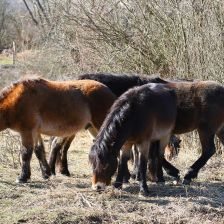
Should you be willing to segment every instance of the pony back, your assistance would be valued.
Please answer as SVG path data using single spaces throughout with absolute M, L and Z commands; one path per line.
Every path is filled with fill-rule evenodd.
M 119 74 L 107 73 L 88 73 L 90 74 L 85 74 L 78 76 L 78 80 L 88 79 L 97 81 L 104 84 L 105 85 L 110 88 L 113 93 L 117 96 L 121 95 L 129 89 L 134 87 L 143 85 L 149 83 L 163 83 L 163 84 L 167 83 L 167 81 L 162 79 L 158 76 L 154 75 L 149 76 L 149 75 L 142 76 L 134 75 Z

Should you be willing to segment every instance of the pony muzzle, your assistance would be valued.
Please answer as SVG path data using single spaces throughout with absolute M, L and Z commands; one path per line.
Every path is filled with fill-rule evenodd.
M 101 182 L 96 182 L 98 183 L 92 184 L 92 189 L 99 192 L 100 191 L 102 191 L 106 189 L 106 184 Z

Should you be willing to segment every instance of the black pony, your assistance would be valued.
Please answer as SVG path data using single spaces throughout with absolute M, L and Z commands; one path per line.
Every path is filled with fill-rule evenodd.
M 157 150 L 159 154 L 163 150 L 168 143 L 176 121 L 176 97 L 174 91 L 165 87 L 163 84 L 147 84 L 142 86 L 133 88 L 128 91 L 119 97 L 112 106 L 108 115 L 103 123 L 89 154 L 89 158 L 93 168 L 93 173 L 92 184 L 94 189 L 99 190 L 104 189 L 104 186 L 110 184 L 112 175 L 115 173 L 118 164 L 117 159 L 120 150 L 125 142 L 130 142 L 138 147 L 139 155 L 140 190 L 145 196 L 149 193 L 146 181 L 146 171 L 151 142 L 154 141 L 159 141 Z M 123 165 L 121 161 L 119 164 L 118 173 L 115 184 L 115 187 L 119 187 L 122 185 L 123 175 Z

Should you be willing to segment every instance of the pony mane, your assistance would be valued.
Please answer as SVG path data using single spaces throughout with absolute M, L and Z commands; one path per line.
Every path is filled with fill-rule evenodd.
M 18 85 L 22 84 L 26 86 L 33 84 L 37 82 L 39 82 L 46 81 L 46 80 L 38 76 L 34 76 L 32 77 L 28 77 L 22 78 L 17 81 L 12 83 L 11 85 L 4 87 L 0 93 L 0 100 L 2 100 L 10 94 Z
M 111 156 L 117 157 L 120 149 L 124 142 L 128 133 L 129 127 L 128 129 L 130 118 L 129 120 L 129 115 L 131 115 L 132 108 L 132 100 L 128 99 L 129 94 L 130 96 L 129 91 L 124 94 L 117 100 L 115 102 L 111 108 L 109 113 L 103 123 L 92 147 L 89 157 L 90 162 L 94 167 L 96 171 L 102 169 L 100 164 L 104 164 L 104 165 L 108 163 Z

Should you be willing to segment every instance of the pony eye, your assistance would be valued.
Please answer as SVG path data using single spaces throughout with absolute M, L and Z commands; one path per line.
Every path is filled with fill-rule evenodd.
M 103 170 L 106 170 L 109 166 L 108 162 L 103 168 Z

